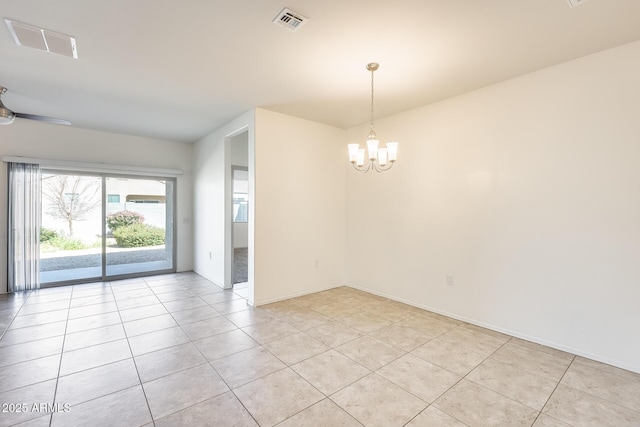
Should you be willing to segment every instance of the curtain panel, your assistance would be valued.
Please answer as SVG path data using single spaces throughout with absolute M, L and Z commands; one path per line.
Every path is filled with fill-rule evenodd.
M 41 220 L 41 173 L 39 165 L 35 164 L 15 163 L 9 163 L 9 196 L 8 229 L 8 292 L 15 292 L 40 288 L 39 260 Z

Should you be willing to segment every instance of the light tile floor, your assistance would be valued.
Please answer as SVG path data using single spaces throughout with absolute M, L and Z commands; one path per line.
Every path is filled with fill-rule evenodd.
M 222 290 L 193 272 L 154 277 L 56 288 L 0 296 L 0 401 L 3 405 L 0 426 L 68 426 L 72 425 L 111 426 L 362 426 L 640 426 L 640 375 L 431 313 L 350 288 L 342 287 L 257 308 L 248 307 L 239 293 Z

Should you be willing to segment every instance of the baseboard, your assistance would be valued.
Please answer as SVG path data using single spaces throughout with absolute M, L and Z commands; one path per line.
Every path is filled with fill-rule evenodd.
M 350 283 L 346 283 L 343 285 L 356 289 L 425 310 L 478 326 L 508 335 L 525 340 L 583 357 L 636 373 L 640 373 L 640 367 L 631 365 L 623 362 L 576 348 L 571 347 L 519 332 L 487 323 L 463 316 L 420 304 L 414 302 L 376 291 Z
M 298 293 L 280 297 L 258 302 L 253 302 L 256 307 L 281 301 L 302 296 L 324 291 L 335 288 L 339 287 L 346 286 L 343 282 L 335 284 L 329 285 L 325 287 L 321 287 L 303 291 Z

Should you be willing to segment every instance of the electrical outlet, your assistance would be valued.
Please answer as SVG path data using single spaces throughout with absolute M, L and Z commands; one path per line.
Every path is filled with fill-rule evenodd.
M 209 251 L 209 259 L 212 259 L 212 253 L 213 252 Z
M 453 275 L 449 274 L 446 277 L 447 285 L 452 286 L 454 285 L 454 279 Z
M 320 268 L 319 267 L 319 260 L 315 260 L 315 264 L 314 264 L 316 269 Z

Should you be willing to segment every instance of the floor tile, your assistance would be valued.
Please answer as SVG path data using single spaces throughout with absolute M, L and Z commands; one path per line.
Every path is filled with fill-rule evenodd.
M 224 357 L 212 363 L 212 365 L 232 390 L 249 382 L 265 376 L 282 369 L 286 367 L 282 362 L 262 347 L 256 347 Z
M 351 305 L 340 302 L 331 302 L 331 303 L 314 308 L 314 310 L 328 317 L 333 319 L 337 319 L 349 316 L 360 312 L 360 308 L 355 305 Z
M 571 361 L 512 343 L 508 343 L 493 354 L 492 358 L 503 363 L 518 367 L 546 377 L 555 381 L 559 381 L 566 371 Z
M 127 289 L 114 290 L 114 294 L 117 300 L 119 305 L 121 301 L 131 300 L 139 298 L 144 298 L 156 296 L 155 295 L 152 290 L 147 287 L 140 287 L 136 289 L 126 288 Z
M 209 361 L 214 361 L 235 353 L 252 348 L 258 345 L 255 341 L 241 330 L 234 330 L 229 332 L 223 333 L 199 340 L 194 342 Z
M 189 342 L 188 336 L 184 333 L 180 327 L 174 327 L 153 332 L 129 338 L 129 342 L 133 355 L 136 356 Z
M 171 314 L 178 324 L 183 325 L 200 321 L 220 316 L 220 314 L 214 309 L 207 305 L 202 306 L 190 309 L 172 312 Z
M 436 338 L 419 347 L 411 352 L 411 354 L 433 363 L 443 368 L 462 376 L 467 374 L 488 357 L 485 354 L 477 353 L 457 344 Z
M 386 319 L 392 322 L 397 322 L 413 316 L 419 313 L 422 310 L 400 303 L 386 302 L 377 304 L 374 309 L 370 310 L 366 310 Z
M 223 314 L 228 314 L 246 310 L 251 308 L 247 303 L 247 301 L 243 299 L 235 299 L 211 305 L 219 312 Z
M 127 299 L 119 299 L 118 296 L 119 294 L 116 293 L 117 305 L 119 310 L 125 310 L 143 307 L 156 304 L 160 304 L 160 301 L 153 295 Z
M 66 300 L 34 304 L 25 304 L 18 313 L 21 315 L 28 315 L 47 312 L 50 311 L 61 310 L 68 309 L 70 304 L 70 299 L 64 299 Z
M 371 370 L 376 370 L 398 358 L 405 354 L 404 351 L 369 336 L 365 336 L 345 344 L 336 348 L 339 352 Z
M 419 414 L 406 425 L 406 427 L 466 427 L 466 424 L 464 424 L 452 417 L 437 409 L 433 406 L 430 406 Z
M 195 295 L 190 292 L 183 289 L 175 289 L 170 292 L 158 292 L 158 290 L 163 290 L 160 288 L 155 288 L 154 292 L 157 298 L 163 303 L 185 299 L 194 297 Z
M 148 403 L 153 417 L 157 419 L 204 401 L 230 390 L 220 377 L 208 363 L 195 367 L 148 382 L 143 384 Z
M 291 366 L 292 369 L 316 388 L 323 393 L 328 396 L 338 391 L 360 379 L 370 374 L 370 371 L 366 368 L 338 352 L 333 349 Z
M 420 412 L 428 406 L 425 402 L 385 379 L 375 374 L 370 375 L 343 389 L 332 396 L 332 400 L 364 425 L 373 427 L 378 426 L 384 427 L 403 426 Z
M 398 322 L 396 325 L 401 326 L 406 326 L 417 330 L 428 335 L 436 337 L 453 329 L 459 325 L 459 322 L 450 319 L 434 318 L 434 317 L 422 314 L 418 314 L 416 315 Z
M 168 311 L 172 312 L 190 309 L 206 305 L 206 302 L 199 297 L 196 296 L 185 299 L 167 302 L 162 303 Z
M 223 426 L 246 427 L 258 427 L 258 425 L 238 400 L 233 393 L 228 392 L 200 403 L 155 421 L 155 427 L 182 427 L 205 426 Z
M 116 301 L 115 300 L 113 295 L 110 291 L 109 293 L 96 295 L 87 296 L 79 297 L 74 297 L 71 299 L 70 308 L 77 308 L 85 306 L 99 304 L 103 304 Z
M 636 374 L 629 372 L 625 375 L 621 375 L 614 372 L 606 365 L 593 363 L 587 364 L 578 361 L 571 364 L 571 365 L 562 379 L 561 383 L 565 385 L 603 399 L 620 405 L 635 411 L 640 412 L 640 374 Z
M 459 381 L 461 377 L 417 357 L 408 354 L 394 361 L 375 372 L 376 373 L 418 397 L 428 403 L 431 403 Z
M 442 340 L 457 344 L 463 347 L 480 354 L 490 355 L 504 345 L 508 340 L 495 337 L 458 326 L 437 337 Z
M 532 427 L 571 427 L 570 425 L 554 418 L 550 416 L 540 413 L 538 417 Z
M 40 408 L 39 404 L 51 404 L 53 403 L 57 380 L 53 379 L 48 381 L 42 382 L 10 391 L 0 393 L 0 404 L 9 403 L 17 403 L 24 404 L 24 410 L 19 411 L 4 411 L 0 417 L 0 427 L 11 426 L 45 415 L 48 411 Z M 48 426 L 48 417 L 46 426 Z
M 62 404 L 70 404 L 75 407 L 77 404 L 141 384 L 138 375 L 133 359 L 126 359 L 121 361 L 86 370 L 69 375 L 60 377 L 58 384 L 56 395 L 56 402 Z
M 271 426 L 286 419 L 323 399 L 323 395 L 287 367 L 282 370 L 257 380 L 238 388 L 234 392 L 245 407 L 261 426 Z
M 126 338 L 122 324 L 115 324 L 108 326 L 75 333 L 70 333 L 65 336 L 64 347 L 64 351 L 70 351 L 99 344 L 120 340 Z
M 305 313 L 299 313 L 281 317 L 280 319 L 285 322 L 290 324 L 299 330 L 303 331 L 323 325 L 332 321 L 330 319 L 318 313 L 312 312 L 307 312 Z
M 222 333 L 232 331 L 238 329 L 234 324 L 221 315 L 213 318 L 184 325 L 182 325 L 182 328 L 187 335 L 194 341 L 198 340 Z
M 278 427 L 323 427 L 328 426 L 335 427 L 339 426 L 344 427 L 359 427 L 363 426 L 350 415 L 329 399 L 325 399 L 278 424 Z
M 44 339 L 64 335 L 67 321 L 65 321 L 16 329 L 8 329 L 0 341 L 0 347 Z
M 146 382 L 206 363 L 208 362 L 193 343 L 186 343 L 138 356 L 135 357 L 136 364 L 141 381 Z
M 569 353 L 546 346 L 528 341 L 514 337 L 510 339 L 510 344 L 516 344 L 522 346 L 554 356 L 563 359 L 570 361 L 576 357 L 574 355 Z
M 358 331 L 368 334 L 379 330 L 390 325 L 392 322 L 384 318 L 368 312 L 361 312 L 340 319 L 340 322 Z
M 169 313 L 162 304 L 158 303 L 141 307 L 128 309 L 124 310 L 120 310 L 120 314 L 122 322 L 128 322 L 161 315 Z
M 466 379 L 505 396 L 522 404 L 538 410 L 541 410 L 556 387 L 557 382 L 548 378 L 526 370 L 502 363 L 491 358 L 489 358 L 467 375 Z
M 8 346 L 0 347 L 0 367 L 27 361 L 61 353 L 64 336 L 59 336 L 55 337 Z
M 258 342 L 262 344 L 271 340 L 273 340 L 298 333 L 299 330 L 287 323 L 279 320 L 271 320 L 273 321 L 262 322 L 242 328 L 242 330 Z
M 613 426 L 617 427 L 628 426 L 636 426 L 640 425 L 640 413 L 626 408 L 616 404 L 561 384 L 560 384 L 551 397 L 542 412 L 576 427 L 589 426 Z
M 178 326 L 178 325 L 170 314 L 161 315 L 123 323 L 127 336 L 132 337 L 160 330 Z
M 264 347 L 286 364 L 291 365 L 323 352 L 329 349 L 326 345 L 306 334 L 302 332 L 264 343 Z
M 27 386 L 52 379 L 57 378 L 61 355 L 54 355 L 46 357 L 10 365 L 0 368 L 0 393 L 18 388 Z
M 235 293 L 226 290 L 221 292 L 210 294 L 206 294 L 201 297 L 207 304 L 212 305 L 223 303 L 227 301 L 238 300 L 242 298 Z
M 109 302 L 102 304 L 96 304 L 87 306 L 72 308 L 69 311 L 69 319 L 75 319 L 102 314 L 114 312 L 118 310 L 117 306 L 115 302 Z
M 121 322 L 118 312 L 110 312 L 106 313 L 73 319 L 67 322 L 67 332 L 68 334 L 113 325 L 120 324 Z
M 15 427 L 49 427 L 50 424 L 51 414 L 48 414 L 43 416 L 41 415 L 42 411 L 38 412 L 39 418 L 35 418 L 28 421 L 22 422 L 19 424 L 15 424 Z
M 531 426 L 539 412 L 469 381 L 463 380 L 448 391 L 434 403 L 434 407 L 470 426 Z
M 51 427 L 63 427 L 87 425 L 87 420 L 92 427 L 132 426 L 142 426 L 152 421 L 141 385 L 131 388 L 107 395 L 97 399 L 73 406 L 69 412 L 58 412 L 53 414 Z
M 379 330 L 371 334 L 371 336 L 399 348 L 405 351 L 411 351 L 434 338 L 434 337 L 422 332 L 406 326 L 400 326 L 395 324 Z
M 334 348 L 363 336 L 363 333 L 353 329 L 337 321 L 333 321 L 304 331 L 304 332 L 322 342 L 329 347 Z
M 133 357 L 126 339 L 120 340 L 84 348 L 63 353 L 62 362 L 60 368 L 60 376 L 66 375 L 118 361 Z
M 11 329 L 15 329 L 46 324 L 63 321 L 66 321 L 70 310 L 57 310 L 28 315 L 22 315 L 16 316 L 11 325 Z
M 270 320 L 274 320 L 274 317 L 269 314 L 265 311 L 259 308 L 255 308 L 232 313 L 226 314 L 225 317 L 235 325 L 240 328 L 252 325 L 258 323 Z

